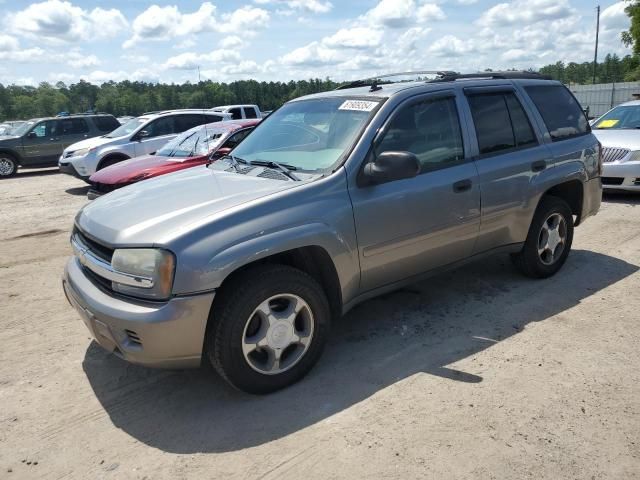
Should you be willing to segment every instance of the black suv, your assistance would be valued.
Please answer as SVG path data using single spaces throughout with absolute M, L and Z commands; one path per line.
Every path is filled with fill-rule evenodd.
M 8 137 L 0 137 L 0 178 L 6 178 L 14 175 L 19 167 L 26 168 L 34 168 L 56 166 L 59 158 L 65 148 L 70 145 L 84 139 L 100 136 L 110 132 L 121 125 L 112 115 L 104 114 L 96 114 L 94 115 L 73 115 L 62 117 L 32 119 L 19 126 Z

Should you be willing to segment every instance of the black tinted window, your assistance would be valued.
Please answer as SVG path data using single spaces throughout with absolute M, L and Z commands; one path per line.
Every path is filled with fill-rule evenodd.
M 240 108 L 233 108 L 229 110 L 229 112 L 232 116 L 232 119 L 236 120 L 237 119 L 242 119 L 242 115 L 241 110 Z
M 93 121 L 96 127 L 99 131 L 107 133 L 112 131 L 119 127 L 120 124 L 115 117 L 111 116 L 99 116 L 97 117 L 93 117 Z
M 590 129 L 583 111 L 571 93 L 563 85 L 541 85 L 524 87 L 538 109 L 544 121 L 553 140 L 560 140 L 582 134 L 588 133 Z
M 402 108 L 391 121 L 383 138 L 376 148 L 377 154 L 387 151 L 409 151 L 416 155 L 421 165 L 421 173 L 448 167 L 464 161 L 464 152 L 460 125 L 454 98 L 446 98 L 416 103 Z
M 205 118 L 205 122 L 207 123 L 211 123 L 220 122 L 222 119 L 222 117 L 218 115 L 206 115 Z
M 235 148 L 249 133 L 253 129 L 244 129 L 234 134 L 224 143 L 223 147 L 230 148 Z
M 71 135 L 87 133 L 90 130 L 85 120 L 80 118 L 73 118 L 71 119 L 63 119 L 58 121 L 58 125 L 57 130 L 59 135 Z
M 170 134 L 174 133 L 174 116 L 167 116 L 158 119 L 154 121 L 149 125 L 142 130 L 148 131 L 148 137 L 153 137 Z
M 250 107 L 245 107 L 247 108 L 244 108 L 245 117 L 249 119 L 257 118 L 257 115 L 254 108 Z
M 510 115 L 515 137 L 516 145 L 519 147 L 527 146 L 537 144 L 537 140 L 530 123 L 522 106 L 514 94 L 510 93 L 505 95 L 505 97 Z
M 176 116 L 175 120 L 176 126 L 176 133 L 180 133 L 202 124 L 206 122 L 204 115 L 192 114 L 186 115 L 180 115 Z
M 484 95 L 475 95 L 468 98 L 475 126 L 478 142 L 480 154 L 487 154 L 515 148 L 516 144 L 507 105 L 503 94 L 488 94 Z

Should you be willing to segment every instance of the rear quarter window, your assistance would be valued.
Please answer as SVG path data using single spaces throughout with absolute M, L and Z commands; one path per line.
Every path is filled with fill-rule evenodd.
M 580 106 L 572 94 L 563 85 L 538 85 L 524 87 L 527 93 L 536 106 L 542 117 L 553 141 L 558 141 L 585 134 L 590 132 L 588 122 Z

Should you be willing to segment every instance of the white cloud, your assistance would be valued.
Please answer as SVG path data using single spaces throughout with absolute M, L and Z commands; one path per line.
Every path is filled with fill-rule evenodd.
M 242 7 L 232 12 L 223 14 L 219 19 L 216 15 L 216 6 L 209 2 L 204 2 L 196 12 L 190 13 L 182 13 L 177 6 L 173 5 L 161 7 L 157 5 L 152 5 L 134 19 L 132 26 L 133 36 L 123 43 L 123 48 L 129 48 L 144 40 L 165 41 L 176 37 L 216 31 L 224 33 L 241 31 L 248 35 L 254 34 L 269 23 L 269 13 L 265 10 L 249 6 Z
M 161 67 L 169 70 L 191 70 L 211 64 L 227 64 L 242 61 L 242 56 L 236 51 L 225 49 L 220 49 L 204 54 L 200 54 L 191 52 L 187 52 L 176 56 L 170 57 Z
M 69 2 L 57 0 L 47 0 L 43 2 L 32 4 L 25 9 L 8 15 L 6 22 L 9 27 L 14 33 L 38 39 L 47 39 L 70 42 L 81 40 L 86 41 L 98 38 L 104 38 L 114 36 L 126 28 L 128 24 L 125 18 L 119 10 L 113 9 L 106 10 L 98 7 L 90 11 L 73 5 Z
M 478 20 L 478 24 L 482 26 L 495 27 L 514 25 L 529 25 L 538 22 L 565 18 L 575 13 L 568 0 L 515 0 L 509 3 L 501 3 L 492 7 L 483 14 Z
M 225 48 L 236 49 L 242 47 L 245 43 L 243 39 L 238 36 L 232 35 L 224 38 L 219 42 L 219 47 Z
M 92 54 L 88 55 L 77 51 L 75 52 L 71 52 L 66 55 L 66 63 L 72 67 L 77 68 L 82 68 L 95 67 L 101 64 L 101 63 L 97 56 Z
M 364 19 L 372 24 L 377 24 L 396 29 L 409 27 L 417 22 L 425 22 L 433 20 L 443 20 L 445 15 L 442 9 L 434 3 L 425 3 L 413 0 L 381 0 L 378 4 L 364 15 Z
M 357 48 L 368 48 L 378 46 L 382 39 L 384 32 L 381 30 L 367 27 L 342 28 L 333 35 L 323 39 L 323 43 L 330 47 Z
M 281 14 L 288 15 L 296 10 L 311 13 L 327 13 L 334 7 L 330 1 L 314 0 L 254 0 L 255 3 L 263 5 L 273 4 L 278 5 L 286 5 L 289 10 L 278 10 Z

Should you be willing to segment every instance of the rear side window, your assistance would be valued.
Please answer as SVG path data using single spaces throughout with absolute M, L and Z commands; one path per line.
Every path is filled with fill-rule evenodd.
M 102 132 L 108 133 L 114 130 L 120 126 L 120 124 L 115 117 L 111 116 L 99 116 L 97 117 L 93 117 L 93 121 L 97 129 Z
M 70 119 L 64 119 L 58 121 L 58 130 L 61 130 L 57 134 L 66 135 L 70 135 L 87 133 L 89 131 L 89 127 L 84 119 L 76 118 Z
M 218 115 L 206 115 L 205 118 L 205 123 L 213 123 L 220 122 L 222 119 L 222 117 Z
M 587 120 L 580 106 L 573 96 L 564 86 L 558 85 L 540 85 L 524 87 L 526 91 L 538 109 L 553 140 L 553 142 L 588 133 L 590 130 Z
M 248 119 L 252 119 L 257 118 L 257 115 L 255 109 L 252 107 L 245 107 L 244 109 L 245 117 Z
M 481 155 L 493 154 L 497 152 L 530 146 L 537 144 L 537 140 L 527 117 L 519 101 L 513 93 L 498 93 L 474 95 L 469 97 L 469 103 L 474 121 L 479 148 Z

